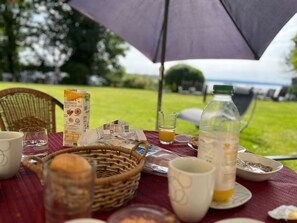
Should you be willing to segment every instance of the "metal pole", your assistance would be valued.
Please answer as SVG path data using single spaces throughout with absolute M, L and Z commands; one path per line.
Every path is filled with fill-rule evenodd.
M 166 45 L 167 33 L 168 15 L 169 4 L 169 0 L 165 0 L 164 15 L 163 23 L 162 40 L 161 59 L 161 65 L 159 71 L 159 79 L 158 96 L 156 122 L 156 130 L 158 130 L 159 111 L 161 111 L 162 103 L 163 84 L 164 80 L 164 66 L 166 51 Z

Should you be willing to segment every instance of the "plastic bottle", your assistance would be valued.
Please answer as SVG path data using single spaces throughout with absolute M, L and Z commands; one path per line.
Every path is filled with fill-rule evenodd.
M 212 163 L 216 166 L 216 180 L 213 199 L 215 201 L 222 202 L 227 200 L 233 195 L 236 175 L 236 163 L 239 143 L 240 121 L 240 116 L 237 107 L 232 101 L 233 87 L 229 85 L 214 85 L 214 96 L 211 102 L 204 109 L 200 119 L 199 142 L 199 148 L 198 157 Z

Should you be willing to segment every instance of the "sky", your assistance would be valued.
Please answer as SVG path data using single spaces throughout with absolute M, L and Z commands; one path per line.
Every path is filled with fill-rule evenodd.
M 189 60 L 169 62 L 165 62 L 165 71 L 175 64 L 182 63 L 188 64 L 202 71 L 206 79 L 232 80 L 243 81 L 261 82 L 276 84 L 289 85 L 293 76 L 297 76 L 297 72 L 292 70 L 292 68 L 286 63 L 286 59 L 291 51 L 294 47 L 293 37 L 297 35 L 297 13 L 283 28 L 277 35 L 266 50 L 259 61 L 239 60 L 213 60 L 209 59 L 199 60 Z M 160 63 L 153 63 L 140 52 L 131 45 L 126 57 L 120 59 L 120 63 L 125 67 L 127 73 L 158 75 L 159 71 Z

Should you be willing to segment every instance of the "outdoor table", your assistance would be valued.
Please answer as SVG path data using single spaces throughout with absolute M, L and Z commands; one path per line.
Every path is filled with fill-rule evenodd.
M 252 197 L 249 201 L 241 206 L 232 209 L 224 210 L 209 209 L 208 213 L 200 222 L 211 223 L 223 219 L 238 217 L 245 217 L 257 219 L 267 223 L 280 222 L 269 217 L 267 212 L 281 205 L 293 205 L 297 206 L 297 174 L 289 168 L 285 167 L 269 180 L 262 182 L 251 182 L 238 178 L 235 180 L 251 191 Z M 41 223 L 45 222 L 43 199 L 43 191 L 39 179 L 36 174 L 23 166 L 21 166 L 16 176 L 10 179 L 4 180 L 0 180 L 0 223 Z M 127 204 L 151 204 L 163 207 L 173 212 L 168 195 L 168 185 L 166 177 L 154 175 L 146 173 L 142 173 L 136 197 Z M 171 145 L 160 145 L 158 139 L 158 133 L 154 131 L 145 131 L 149 143 L 178 153 L 183 155 L 196 156 L 197 152 L 191 149 L 185 141 L 184 143 L 176 142 Z M 63 149 L 62 142 L 63 133 L 51 133 L 49 136 L 49 151 L 52 152 Z M 93 218 L 105 220 L 116 210 L 103 213 L 97 212 L 93 213 Z

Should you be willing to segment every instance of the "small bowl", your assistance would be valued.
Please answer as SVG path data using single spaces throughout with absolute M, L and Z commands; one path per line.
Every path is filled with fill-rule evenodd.
M 162 207 L 154 205 L 142 204 L 133 204 L 135 205 L 128 206 L 119 210 L 115 212 L 108 218 L 107 223 L 111 223 L 128 222 L 159 222 L 176 223 L 180 223 L 180 222 L 176 216 L 172 213 L 166 209 Z
M 267 166 L 272 168 L 272 170 L 270 171 L 264 172 L 260 172 L 254 171 L 250 169 L 247 167 L 243 167 L 243 165 L 238 162 L 237 165 L 236 175 L 241 178 L 251 181 L 258 182 L 267 180 L 271 177 L 277 172 L 283 168 L 283 166 L 281 163 L 263 156 L 251 153 L 238 153 L 238 156 L 241 160 L 250 162 L 255 163 L 259 163 L 262 165 Z

